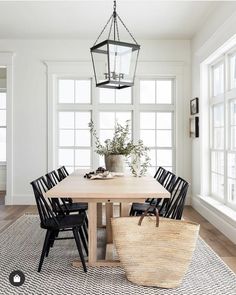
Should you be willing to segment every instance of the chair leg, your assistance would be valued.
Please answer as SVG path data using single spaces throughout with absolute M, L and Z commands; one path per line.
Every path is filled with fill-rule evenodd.
M 47 231 L 45 238 L 43 247 L 41 255 L 39 264 L 38 268 L 38 272 L 42 271 L 41 270 L 45 255 L 46 255 L 46 250 L 47 252 L 48 247 L 50 247 L 50 237 L 52 233 L 52 231 L 48 230 Z
M 85 223 L 88 229 L 88 227 L 89 226 L 87 214 L 85 210 L 84 215 L 85 213 Z
M 73 230 L 74 237 L 76 242 L 77 247 L 80 257 L 81 261 L 83 266 L 84 272 L 87 272 L 87 268 L 85 262 L 83 252 L 81 246 L 80 239 L 78 233 L 78 228 L 76 227 L 74 227 Z
M 132 204 L 130 211 L 129 216 L 134 216 L 134 213 L 133 206 Z
M 83 231 L 85 235 L 86 240 L 88 243 L 88 230 L 86 225 L 85 222 L 82 226 Z
M 48 257 L 50 250 L 50 248 L 52 248 L 54 244 L 56 236 L 57 238 L 59 231 L 60 230 L 56 230 L 56 231 L 51 232 L 50 240 L 48 244 L 48 247 L 46 251 L 46 255 L 44 256 Z
M 85 239 L 85 237 L 83 231 L 81 227 L 79 227 L 79 232 L 81 240 L 87 256 L 88 256 L 88 250 L 87 243 Z

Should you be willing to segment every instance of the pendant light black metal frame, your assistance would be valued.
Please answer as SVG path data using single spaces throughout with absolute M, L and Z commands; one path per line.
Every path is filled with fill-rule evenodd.
M 118 14 L 116 10 L 116 0 L 114 2 L 113 12 L 109 19 L 96 40 L 94 44 L 90 49 L 92 60 L 95 79 L 96 83 L 96 87 L 104 88 L 119 89 L 130 87 L 134 85 L 134 81 L 137 65 L 138 58 L 139 54 L 140 46 L 137 42 L 124 23 Z M 131 81 L 125 81 L 123 72 L 118 74 L 112 71 L 111 72 L 110 63 L 109 49 L 111 45 L 118 46 L 132 50 L 132 55 L 135 51 L 137 52 L 136 57 L 133 73 Z M 98 77 L 96 62 L 93 55 L 94 53 L 99 54 L 107 54 L 107 65 L 108 71 L 104 73 L 105 81 L 99 82 Z M 131 38 L 135 43 L 131 43 L 120 41 L 120 38 L 118 26 L 118 20 L 128 33 Z M 99 43 L 98 42 L 101 37 L 110 24 L 108 35 L 106 40 Z M 113 40 L 111 38 L 113 34 Z

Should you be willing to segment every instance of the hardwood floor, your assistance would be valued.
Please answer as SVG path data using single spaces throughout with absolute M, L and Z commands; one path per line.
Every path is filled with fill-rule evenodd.
M 200 235 L 204 240 L 224 261 L 236 274 L 236 245 L 234 244 L 211 224 L 190 206 L 186 206 L 184 213 L 184 218 L 198 223 L 201 225 L 200 230 Z M 22 215 L 26 213 L 31 213 L 36 214 L 37 210 L 36 206 L 29 206 L 25 205 L 19 206 L 8 206 L 0 205 L 0 232 L 7 228 L 11 224 L 18 218 Z

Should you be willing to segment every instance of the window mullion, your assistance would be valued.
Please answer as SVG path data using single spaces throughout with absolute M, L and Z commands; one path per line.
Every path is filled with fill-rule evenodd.
M 228 156 L 227 151 L 229 142 L 228 140 L 229 136 L 228 138 L 229 132 L 228 134 L 229 129 L 228 112 L 228 106 L 227 108 L 228 103 L 226 97 L 227 92 L 229 88 L 229 84 L 228 80 L 229 76 L 228 70 L 229 71 L 228 63 L 228 59 L 227 54 L 225 54 L 224 59 L 224 203 L 227 204 L 228 200 Z

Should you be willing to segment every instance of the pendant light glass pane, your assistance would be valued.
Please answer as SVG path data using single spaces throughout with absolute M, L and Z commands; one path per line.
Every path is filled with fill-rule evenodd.
M 94 70 L 96 82 L 96 84 L 108 82 L 109 81 L 108 68 L 108 58 L 107 43 L 101 42 L 103 43 L 98 44 L 95 49 L 91 50 L 92 57 L 93 61 Z

